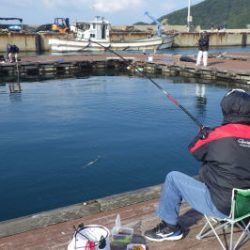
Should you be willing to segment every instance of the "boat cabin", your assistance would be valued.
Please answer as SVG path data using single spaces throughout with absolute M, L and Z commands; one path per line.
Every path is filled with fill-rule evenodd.
M 96 17 L 95 17 L 94 21 L 88 23 L 84 22 L 85 23 L 81 22 L 76 23 L 76 39 L 79 40 L 90 40 L 88 39 L 97 40 L 104 40 L 109 41 L 110 35 L 110 23 L 102 17 L 98 16 Z

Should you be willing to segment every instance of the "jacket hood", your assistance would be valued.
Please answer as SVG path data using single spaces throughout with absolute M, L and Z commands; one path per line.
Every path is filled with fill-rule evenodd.
M 249 124 L 250 126 L 250 95 L 243 90 L 239 89 L 235 89 L 226 94 L 223 98 L 221 102 L 221 107 L 224 119 L 223 120 L 223 124 L 234 123 L 238 123 Z

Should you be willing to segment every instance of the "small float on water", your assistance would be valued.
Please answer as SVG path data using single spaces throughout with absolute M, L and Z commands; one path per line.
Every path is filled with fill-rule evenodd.
M 159 35 L 152 35 L 143 39 L 139 39 L 124 41 L 112 41 L 111 36 L 111 26 L 110 22 L 101 17 L 96 17 L 94 21 L 87 23 L 81 23 L 81 26 L 73 26 L 72 30 L 75 37 L 67 38 L 55 38 L 49 39 L 49 44 L 52 51 L 64 52 L 83 51 L 99 51 L 107 49 L 126 51 L 127 50 L 155 50 L 166 49 L 172 47 L 174 37 L 177 35 L 173 33 Z

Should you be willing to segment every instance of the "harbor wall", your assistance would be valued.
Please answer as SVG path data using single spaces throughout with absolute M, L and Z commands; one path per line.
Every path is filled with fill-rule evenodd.
M 33 33 L 27 33 L 9 32 L 3 32 L 5 33 L 0 33 L 0 52 L 6 52 L 7 44 L 9 43 L 18 45 L 21 51 L 37 51 L 36 42 L 38 35 L 39 34 Z
M 128 31 L 124 32 L 114 31 L 110 33 L 110 38 L 112 41 L 121 42 L 133 40 L 145 39 L 151 36 L 150 33 L 151 32 L 138 32 L 131 30 L 133 31 L 126 32 Z
M 65 38 L 69 37 L 71 38 L 74 36 L 71 34 L 63 34 L 47 32 L 41 33 L 29 33 L 7 32 L 5 33 L 0 33 L 0 53 L 6 53 L 6 48 L 8 43 L 15 44 L 19 47 L 21 52 L 32 52 L 49 51 L 50 48 L 48 42 L 50 38 Z M 218 31 L 220 32 L 213 31 L 215 32 L 209 32 L 210 36 L 210 46 L 250 46 L 250 31 L 234 31 L 226 32 Z M 179 32 L 177 36 L 174 39 L 173 47 L 196 47 L 200 32 Z M 122 40 L 130 40 L 132 35 L 128 33 L 128 39 L 123 35 Z M 117 37 L 116 40 L 120 40 Z
M 218 47 L 223 46 L 249 46 L 250 44 L 250 32 L 209 32 L 210 42 L 210 46 L 214 46 Z M 194 47 L 198 45 L 198 41 L 200 33 L 196 32 L 181 32 L 175 37 L 174 42 L 174 46 L 177 47 Z
M 39 37 L 39 42 L 38 51 L 49 51 L 50 49 L 50 47 L 48 43 L 49 41 L 49 39 L 56 38 L 60 38 L 64 39 L 64 38 L 68 39 L 72 39 L 73 38 L 73 34 L 65 34 L 55 33 L 57 34 L 50 32 L 41 32 L 43 33 L 38 33 Z
M 21 53 L 22 52 L 32 52 L 49 51 L 49 46 L 48 42 L 50 38 L 60 37 L 62 38 L 66 38 L 69 36 L 73 36 L 71 35 L 67 35 L 56 33 L 47 32 L 41 33 L 18 32 L 17 32 L 2 32 L 4 33 L 0 33 L 0 53 L 4 53 L 6 52 L 7 44 L 16 44 L 19 48 Z

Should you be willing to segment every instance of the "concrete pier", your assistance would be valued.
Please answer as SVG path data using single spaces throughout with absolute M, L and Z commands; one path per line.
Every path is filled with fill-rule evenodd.
M 185 61 L 181 55 L 159 54 L 149 56 L 153 60 L 149 60 L 148 56 L 143 54 L 123 55 L 125 61 L 120 58 L 109 53 L 94 55 L 49 56 L 30 56 L 22 57 L 20 62 L 16 63 L 4 63 L 0 64 L 0 82 L 12 82 L 18 79 L 22 81 L 33 80 L 33 81 L 46 79 L 65 78 L 88 75 L 101 71 L 115 70 L 119 73 L 130 74 L 132 73 L 140 75 L 138 72 L 127 69 L 128 64 L 132 62 L 146 74 L 160 76 L 179 76 L 187 78 L 194 78 L 209 81 L 223 82 L 227 84 L 236 84 L 247 87 L 250 87 L 250 53 L 239 54 L 231 53 L 218 54 L 210 55 L 207 67 L 196 66 L 194 62 Z

